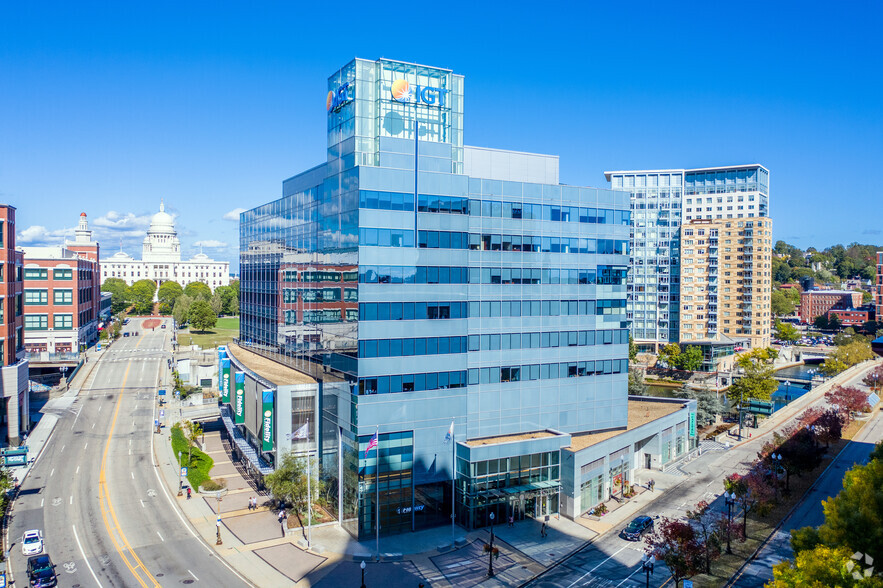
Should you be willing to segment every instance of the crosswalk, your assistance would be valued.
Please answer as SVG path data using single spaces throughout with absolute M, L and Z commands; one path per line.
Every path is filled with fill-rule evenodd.
M 699 455 L 709 452 L 720 451 L 727 451 L 730 447 L 725 444 L 712 440 L 704 440 L 700 442 L 698 453 L 694 452 L 676 461 L 668 463 L 663 469 L 663 473 L 671 475 L 684 477 L 690 475 L 681 469 L 682 466 Z

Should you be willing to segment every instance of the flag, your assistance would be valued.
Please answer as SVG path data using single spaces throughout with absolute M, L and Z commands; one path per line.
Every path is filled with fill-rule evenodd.
M 445 436 L 444 442 L 446 444 L 453 440 L 454 436 L 454 421 L 452 420 L 450 427 Z
M 378 432 L 375 432 L 375 435 L 371 438 L 365 451 L 365 458 L 367 458 L 369 453 L 371 449 L 376 448 L 378 444 Z
M 289 440 L 298 439 L 309 439 L 309 423 L 307 422 L 301 427 L 288 435 Z

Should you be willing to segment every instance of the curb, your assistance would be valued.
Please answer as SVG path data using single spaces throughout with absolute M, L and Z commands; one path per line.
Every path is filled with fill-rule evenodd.
M 582 545 L 576 548 L 539 573 L 518 585 L 518 588 L 522 588 L 528 584 L 541 578 L 549 572 L 555 569 L 577 554 L 588 548 L 600 538 L 605 536 L 617 527 L 611 525 L 611 528 L 599 533 L 594 537 L 587 541 Z M 665 495 L 665 492 L 658 492 L 654 498 L 645 505 L 646 508 Z M 690 478 L 684 478 L 676 484 L 668 488 L 666 492 L 677 488 L 688 481 Z
M 770 541 L 775 534 L 779 532 L 780 528 L 791 518 L 797 508 L 813 490 L 818 482 L 834 464 L 840 456 L 854 441 L 851 439 L 834 457 L 829 464 L 816 478 L 811 486 L 802 494 L 800 498 L 772 530 L 768 536 L 764 539 L 727 582 L 723 588 L 729 588 L 740 579 L 746 569 L 755 559 L 759 553 Z M 856 433 L 856 435 L 864 429 L 864 427 L 870 420 L 869 418 Z

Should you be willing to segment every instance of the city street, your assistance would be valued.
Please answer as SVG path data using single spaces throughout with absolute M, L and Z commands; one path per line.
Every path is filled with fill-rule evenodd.
M 526 585 L 531 587 L 570 588 L 581 586 L 645 586 L 646 579 L 640 561 L 644 544 L 629 542 L 619 538 L 616 529 L 600 537 L 572 556 Z M 756 436 L 751 440 L 724 452 L 708 452 L 680 468 L 691 475 L 659 497 L 644 514 L 652 516 L 660 515 L 672 518 L 681 518 L 700 501 L 705 500 L 721 513 L 726 511 L 722 500 L 716 500 L 723 491 L 723 478 L 734 471 L 743 470 L 752 462 L 767 436 Z M 822 523 L 820 500 L 839 491 L 843 474 L 855 462 L 863 463 L 876 441 L 883 437 L 883 422 L 876 412 L 874 423 L 869 423 L 855 442 L 850 444 L 806 502 L 806 512 L 795 519 L 789 528 Z M 750 575 L 758 579 L 737 586 L 762 586 L 761 577 L 771 578 L 769 558 L 766 562 L 759 562 Z M 669 580 L 669 574 L 663 565 L 657 561 L 650 586 L 660 586 Z M 789 548 L 786 530 L 784 539 L 769 548 L 779 556 L 771 559 L 779 561 L 790 553 L 781 551 Z M 859 385 L 865 369 L 860 374 L 852 376 L 844 385 Z M 784 422 L 775 428 L 782 428 Z
M 845 473 L 855 465 L 866 463 L 875 444 L 883 438 L 883 418 L 878 410 L 871 420 L 828 468 L 805 497 L 798 504 L 791 515 L 758 554 L 755 560 L 745 568 L 733 586 L 743 588 L 759 588 L 772 578 L 772 567 L 783 560 L 793 556 L 790 544 L 790 530 L 807 526 L 820 526 L 824 521 L 822 501 L 839 493 L 843 487 L 842 483 Z
M 42 455 L 22 485 L 9 525 L 10 565 L 18 585 L 26 585 L 26 558 L 22 555 L 20 541 L 24 530 L 42 529 L 45 539 L 45 550 L 55 562 L 60 586 L 165 586 L 200 583 L 218 586 L 246 585 L 185 523 L 160 478 L 152 452 L 154 439 L 153 424 L 156 407 L 156 388 L 169 356 L 171 329 L 144 328 L 141 320 L 135 318 L 123 329 L 139 335 L 121 338 L 105 351 L 78 395 L 69 397 Z

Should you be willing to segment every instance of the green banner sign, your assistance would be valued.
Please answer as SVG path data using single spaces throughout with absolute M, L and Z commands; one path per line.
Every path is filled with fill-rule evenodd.
M 234 424 L 240 424 L 244 423 L 244 406 L 245 396 L 244 392 L 245 374 L 242 372 L 235 372 L 235 387 Z
M 221 396 L 221 401 L 226 404 L 230 404 L 231 376 L 231 364 L 229 358 L 221 359 L 221 367 L 219 385 Z
M 689 434 L 690 437 L 697 437 L 696 420 L 696 413 L 691 411 L 689 414 L 688 424 Z
M 262 451 L 267 452 L 274 450 L 274 394 L 273 390 L 264 390 L 262 394 Z

